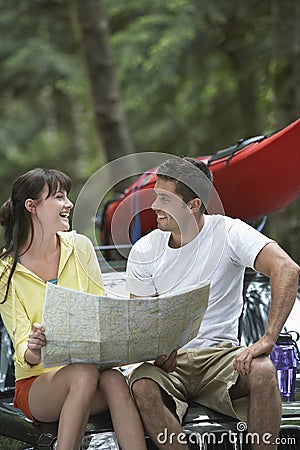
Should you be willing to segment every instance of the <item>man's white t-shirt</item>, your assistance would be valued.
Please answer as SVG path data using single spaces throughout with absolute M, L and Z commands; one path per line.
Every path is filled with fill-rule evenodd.
M 238 345 L 238 333 L 239 319 L 243 306 L 243 298 L 242 294 L 244 273 L 246 267 L 253 268 L 257 256 L 264 246 L 273 241 L 239 219 L 234 219 L 220 215 L 204 215 L 204 225 L 196 238 L 192 241 L 180 248 L 170 248 L 168 244 L 171 233 L 157 229 L 146 235 L 134 244 L 129 256 L 127 266 L 127 291 L 141 297 L 174 293 L 210 282 L 210 293 L 208 307 L 197 336 L 184 347 L 194 348 L 214 346 L 225 340 L 230 340 L 234 345 Z

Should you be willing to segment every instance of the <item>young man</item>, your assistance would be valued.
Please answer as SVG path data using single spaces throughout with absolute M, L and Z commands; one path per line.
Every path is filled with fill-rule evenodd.
M 130 384 L 146 430 L 159 449 L 180 449 L 189 447 L 173 437 L 182 432 L 180 423 L 191 400 L 223 413 L 248 422 L 248 431 L 262 434 L 270 433 L 275 440 L 279 432 L 281 416 L 281 401 L 274 366 L 268 357 L 295 301 L 299 279 L 299 267 L 276 243 L 241 221 L 221 215 L 204 215 L 212 189 L 212 175 L 204 163 L 191 158 L 175 158 L 168 160 L 158 167 L 155 189 L 156 199 L 152 206 L 157 216 L 158 229 L 143 237 L 135 244 L 129 256 L 127 270 L 127 287 L 132 297 L 151 296 L 174 292 L 205 282 L 210 282 L 210 295 L 208 307 L 197 337 L 177 352 L 159 356 L 154 363 L 143 363 L 131 374 Z M 243 304 L 242 292 L 245 267 L 250 267 L 270 277 L 272 297 L 271 307 L 265 333 L 260 340 L 247 348 L 238 346 L 238 324 Z M 160 444 L 157 438 L 165 429 L 172 438 L 170 443 Z M 255 448 L 264 449 L 270 448 L 261 441 Z

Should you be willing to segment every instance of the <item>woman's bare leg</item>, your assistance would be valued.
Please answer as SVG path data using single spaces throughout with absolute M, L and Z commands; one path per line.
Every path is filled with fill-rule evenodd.
M 58 437 L 58 442 L 57 449 L 64 450 L 78 450 L 85 431 L 94 397 L 98 388 L 99 378 L 99 371 L 93 365 L 73 364 L 60 369 L 43 374 L 34 381 L 29 393 L 29 406 L 34 417 L 38 420 L 46 422 L 55 421 L 59 420 Z M 97 408 L 94 408 L 95 412 L 99 413 L 107 407 L 103 396 L 97 395 Z
M 119 371 L 115 370 L 100 371 L 92 365 L 78 364 L 73 364 L 60 369 L 55 369 L 38 377 L 33 383 L 29 393 L 29 406 L 34 417 L 38 420 L 46 422 L 59 421 L 57 450 L 78 450 L 83 437 L 90 414 L 98 414 L 109 407 L 117 438 L 123 450 L 146 450 L 146 446 L 141 419 L 130 394 L 125 378 Z
M 116 370 L 108 370 L 101 373 L 100 378 L 100 386 L 106 402 L 109 408 L 114 428 L 119 444 L 123 450 L 147 450 L 142 422 L 134 402 L 132 398 L 126 381 L 122 373 Z

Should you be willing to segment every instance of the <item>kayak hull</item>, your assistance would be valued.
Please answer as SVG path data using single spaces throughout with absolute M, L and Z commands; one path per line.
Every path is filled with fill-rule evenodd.
M 296 199 L 300 194 L 300 118 L 286 127 L 270 136 L 265 136 L 251 139 L 242 143 L 219 152 L 212 156 L 203 156 L 196 158 L 208 164 L 213 174 L 216 193 L 206 209 L 209 214 L 222 213 L 234 218 L 239 218 L 250 223 L 256 219 L 283 208 Z M 108 204 L 102 214 L 101 229 L 101 244 L 106 245 L 131 244 L 139 238 L 157 227 L 155 215 L 151 208 L 154 197 L 153 189 L 156 179 L 155 168 L 142 175 L 117 199 Z

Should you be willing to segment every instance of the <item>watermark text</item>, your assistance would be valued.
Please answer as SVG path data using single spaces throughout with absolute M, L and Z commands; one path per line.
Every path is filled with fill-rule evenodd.
M 286 437 L 282 436 L 278 437 L 274 437 L 269 433 L 260 434 L 253 432 L 247 432 L 247 426 L 246 422 L 238 422 L 236 426 L 236 431 L 228 430 L 225 431 L 207 432 L 202 433 L 198 432 L 192 432 L 188 434 L 182 432 L 178 434 L 170 432 L 165 428 L 162 432 L 157 435 L 157 442 L 163 445 L 168 444 L 172 445 L 176 443 L 183 445 L 186 444 L 198 444 L 200 447 L 205 444 L 221 445 L 226 443 L 235 444 L 243 444 L 258 445 L 262 444 L 267 445 L 286 445 L 297 446 L 296 437 Z

